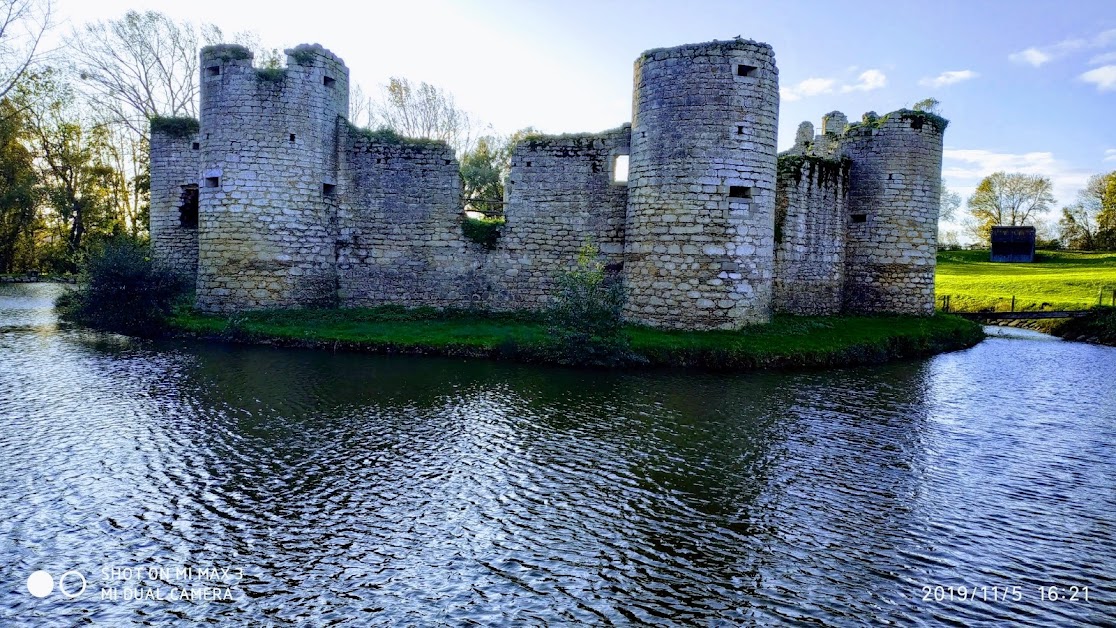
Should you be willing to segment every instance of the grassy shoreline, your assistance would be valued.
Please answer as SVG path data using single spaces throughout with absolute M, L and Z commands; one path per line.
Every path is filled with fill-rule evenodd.
M 277 310 L 224 316 L 203 314 L 185 309 L 177 311 L 170 321 L 172 335 L 215 341 L 393 354 L 413 354 L 498 359 L 537 363 L 552 362 L 553 347 L 546 323 L 536 315 L 508 314 L 388 306 L 376 308 Z M 774 368 L 822 368 L 871 364 L 926 356 L 971 347 L 985 337 L 979 325 L 954 316 L 940 315 L 931 317 L 878 316 L 874 317 L 801 317 L 777 316 L 771 324 L 751 327 L 740 331 L 674 332 L 635 326 L 625 327 L 633 352 L 650 367 L 692 367 L 717 370 L 744 370 Z

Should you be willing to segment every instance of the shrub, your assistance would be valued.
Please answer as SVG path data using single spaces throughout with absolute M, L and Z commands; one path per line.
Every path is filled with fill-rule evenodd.
M 630 349 L 629 339 L 623 332 L 622 309 L 626 295 L 618 278 L 606 275 L 597 247 L 587 241 L 579 251 L 577 267 L 558 276 L 557 290 L 547 316 L 548 328 L 552 345 L 550 351 L 552 360 L 563 364 L 601 366 L 616 366 L 638 360 Z
M 486 249 L 491 250 L 495 248 L 502 229 L 505 224 L 505 218 L 501 217 L 487 218 L 475 218 L 467 216 L 462 219 L 462 231 L 467 238 L 481 245 Z
M 76 289 L 60 297 L 56 305 L 62 318 L 98 329 L 142 336 L 153 336 L 162 332 L 175 305 L 185 294 L 187 286 L 181 276 L 152 262 L 148 246 L 128 238 L 115 237 L 94 248 L 85 261 Z

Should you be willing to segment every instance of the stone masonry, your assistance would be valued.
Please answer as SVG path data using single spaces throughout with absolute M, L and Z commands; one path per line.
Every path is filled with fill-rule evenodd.
M 547 307 L 559 275 L 574 265 L 582 244 L 595 243 L 610 274 L 623 282 L 629 297 L 624 314 L 630 321 L 670 329 L 732 329 L 769 320 L 772 312 L 825 315 L 845 311 L 932 314 L 934 257 L 944 120 L 905 110 L 850 126 L 841 112 L 826 113 L 818 136 L 807 122 L 800 127 L 794 148 L 777 158 L 778 71 L 769 45 L 738 39 L 647 51 L 635 61 L 632 125 L 596 134 L 527 137 L 514 148 L 506 187 L 505 226 L 490 249 L 466 238 L 459 163 L 446 144 L 357 129 L 348 123 L 348 70 L 341 60 L 317 44 L 288 49 L 286 69 L 256 69 L 249 50 L 233 45 L 209 46 L 201 52 L 201 121 L 153 125 L 151 138 L 151 236 L 156 258 L 196 278 L 198 308 L 224 312 L 283 307 L 400 305 L 538 310 Z

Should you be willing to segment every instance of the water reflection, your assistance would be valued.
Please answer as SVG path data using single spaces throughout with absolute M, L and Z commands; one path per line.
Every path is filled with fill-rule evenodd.
M 969 351 L 885 367 L 796 374 L 699 375 L 669 372 L 614 374 L 469 361 L 371 356 L 132 340 L 58 326 L 49 310 L 50 286 L 0 286 L 0 461 L 0 577 L 5 582 L 0 623 L 165 623 L 181 619 L 233 623 L 433 624 L 700 623 L 764 624 L 1099 623 L 1112 621 L 1114 466 L 1107 449 L 1114 435 L 1116 350 L 1079 344 L 994 338 Z M 79 569 L 89 577 L 89 591 L 121 584 L 100 576 L 103 566 L 141 565 L 235 567 L 245 571 L 233 601 L 147 602 L 30 597 L 23 585 L 30 571 Z M 922 601 L 922 585 L 1021 586 L 1028 598 L 1017 604 Z M 1091 603 L 1040 603 L 1037 586 L 1091 586 Z M 128 586 L 174 586 L 146 575 L 129 579 Z

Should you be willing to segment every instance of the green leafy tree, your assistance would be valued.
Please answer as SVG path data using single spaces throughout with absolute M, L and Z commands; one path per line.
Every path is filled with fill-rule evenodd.
M 113 167 L 113 150 L 108 128 L 102 125 L 94 125 L 84 118 L 73 91 L 55 72 L 47 70 L 25 80 L 17 90 L 16 99 L 26 112 L 30 137 L 30 144 L 39 164 L 39 179 L 47 226 L 48 250 L 54 270 L 75 271 L 87 236 L 110 233 L 122 225 L 119 197 L 113 191 L 121 189 L 123 174 Z
M 548 316 L 549 330 L 555 349 L 554 359 L 560 363 L 599 366 L 614 366 L 632 361 L 635 357 L 630 350 L 628 337 L 623 333 L 622 311 L 625 299 L 625 293 L 619 278 L 606 273 L 598 248 L 587 240 L 579 250 L 576 266 L 558 277 L 557 288 Z
M 980 241 L 988 243 L 992 226 L 1033 226 L 1052 207 L 1054 200 L 1051 181 L 1046 177 L 1016 173 L 997 172 L 984 178 L 967 201 L 970 218 L 967 224 L 968 231 Z
M 475 148 L 464 153 L 460 165 L 466 209 L 490 216 L 503 214 L 504 181 L 503 154 L 504 150 L 498 137 L 486 136 L 478 139 Z
M 1079 191 L 1076 202 L 1062 209 L 1062 216 L 1058 223 L 1061 239 L 1068 247 L 1086 250 L 1107 249 L 1116 248 L 1116 171 L 1105 174 L 1098 174 L 1090 178 L 1085 188 Z
M 0 101 L 0 273 L 9 273 L 31 269 L 36 266 L 34 255 L 36 228 L 36 214 L 38 178 L 32 153 L 28 149 L 29 133 L 24 112 L 10 100 L 6 98 Z

